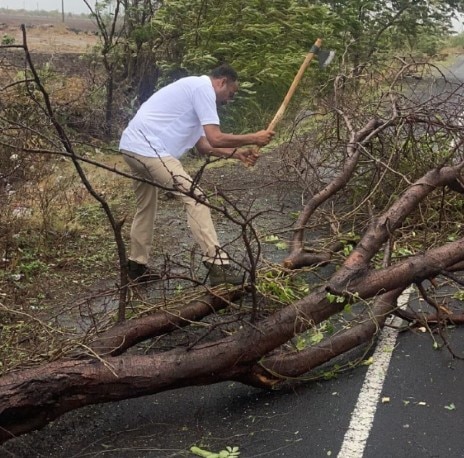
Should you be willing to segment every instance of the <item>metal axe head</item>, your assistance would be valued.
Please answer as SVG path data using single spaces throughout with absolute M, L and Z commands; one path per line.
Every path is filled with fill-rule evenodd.
M 319 50 L 318 55 L 317 53 L 319 65 L 322 69 L 323 68 L 327 67 L 332 61 L 335 56 L 335 51 L 323 50 Z
M 317 56 L 319 64 L 320 67 L 323 68 L 327 67 L 332 61 L 335 55 L 335 51 L 323 50 L 316 44 L 314 44 L 311 49 L 310 52 Z M 319 43 L 321 42 L 319 39 Z

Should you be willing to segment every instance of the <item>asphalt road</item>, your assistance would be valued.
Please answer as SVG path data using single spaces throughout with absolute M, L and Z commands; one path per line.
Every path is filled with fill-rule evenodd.
M 383 396 L 390 396 L 391 400 L 388 404 L 379 404 L 374 423 L 367 445 L 364 457 L 443 457 L 456 458 L 464 456 L 464 391 L 463 387 L 464 361 L 452 358 L 447 350 L 438 351 L 433 349 L 433 342 L 429 335 L 415 335 L 411 333 L 405 333 L 399 337 L 398 346 L 395 350 L 383 389 Z M 459 355 L 464 356 L 464 328 L 451 331 L 451 340 L 453 348 Z

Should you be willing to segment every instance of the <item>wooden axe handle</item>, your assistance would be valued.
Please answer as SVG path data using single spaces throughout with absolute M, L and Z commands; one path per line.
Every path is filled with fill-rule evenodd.
M 322 39 L 318 38 L 312 47 L 310 52 L 306 56 L 297 73 L 281 105 L 274 116 L 267 129 L 268 130 L 275 130 L 276 125 L 280 121 L 284 114 L 291 99 L 295 93 L 296 89 L 300 82 L 306 69 L 309 65 L 315 55 L 314 49 L 319 50 L 322 44 Z M 255 151 L 257 155 L 260 151 L 260 147 L 256 147 Z
M 314 57 L 315 53 L 310 51 L 301 65 L 286 95 L 280 107 L 273 118 L 268 127 L 267 130 L 275 130 L 276 125 L 280 121 L 283 116 L 288 105 L 295 92 L 297 87 L 302 79 L 304 72 Z M 319 49 L 322 44 L 322 39 L 318 38 L 315 43 L 311 49 Z

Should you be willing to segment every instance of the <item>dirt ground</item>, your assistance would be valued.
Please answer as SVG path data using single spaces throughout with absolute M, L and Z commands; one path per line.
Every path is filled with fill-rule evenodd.
M 84 51 L 98 43 L 98 38 L 96 34 L 97 27 L 93 21 L 82 16 L 66 16 L 64 24 L 59 15 L 41 16 L 30 14 L 21 14 L 17 12 L 3 13 L 0 16 L 0 35 L 3 37 L 13 37 L 15 44 L 22 44 L 23 38 L 20 28 L 21 24 L 26 25 L 27 41 L 31 52 L 66 53 L 79 53 Z

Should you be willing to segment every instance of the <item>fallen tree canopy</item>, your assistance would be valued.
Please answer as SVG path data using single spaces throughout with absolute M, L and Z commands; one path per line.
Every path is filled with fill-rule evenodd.
M 225 380 L 236 380 L 262 387 L 272 387 L 288 377 L 298 376 L 362 343 L 369 342 L 382 326 L 386 316 L 394 310 L 397 297 L 410 283 L 418 283 L 452 269 L 458 263 L 464 261 L 464 238 L 415 256 L 381 269 L 371 269 L 369 264 L 373 256 L 387 240 L 391 231 L 403 221 L 429 192 L 455 179 L 463 164 L 432 171 L 409 188 L 392 208 L 374 222 L 338 272 L 324 285 L 317 288 L 306 297 L 259 321 L 246 326 L 229 337 L 194 346 L 188 349 L 177 349 L 163 353 L 143 356 L 133 355 L 58 361 L 36 368 L 12 373 L 0 378 L 1 436 L 3 441 L 20 434 L 42 426 L 66 411 L 89 404 L 112 401 L 149 394 L 190 385 L 214 383 Z M 299 353 L 266 357 L 270 353 L 307 328 L 318 324 L 341 311 L 348 302 L 376 298 L 371 314 L 349 331 Z M 208 311 L 214 311 L 214 306 L 200 302 L 179 310 L 184 314 L 166 319 L 164 312 L 136 320 L 129 321 L 123 326 L 117 327 L 100 336 L 94 346 L 97 351 L 101 348 L 101 342 L 105 342 L 105 353 L 120 353 L 129 345 L 166 331 L 166 321 L 177 327 L 183 321 L 198 318 L 198 308 L 206 305 Z M 342 300 L 330 303 L 328 293 L 336 293 Z M 126 339 L 133 332 L 139 332 L 138 338 Z M 108 351 L 108 342 L 113 342 L 114 347 Z

